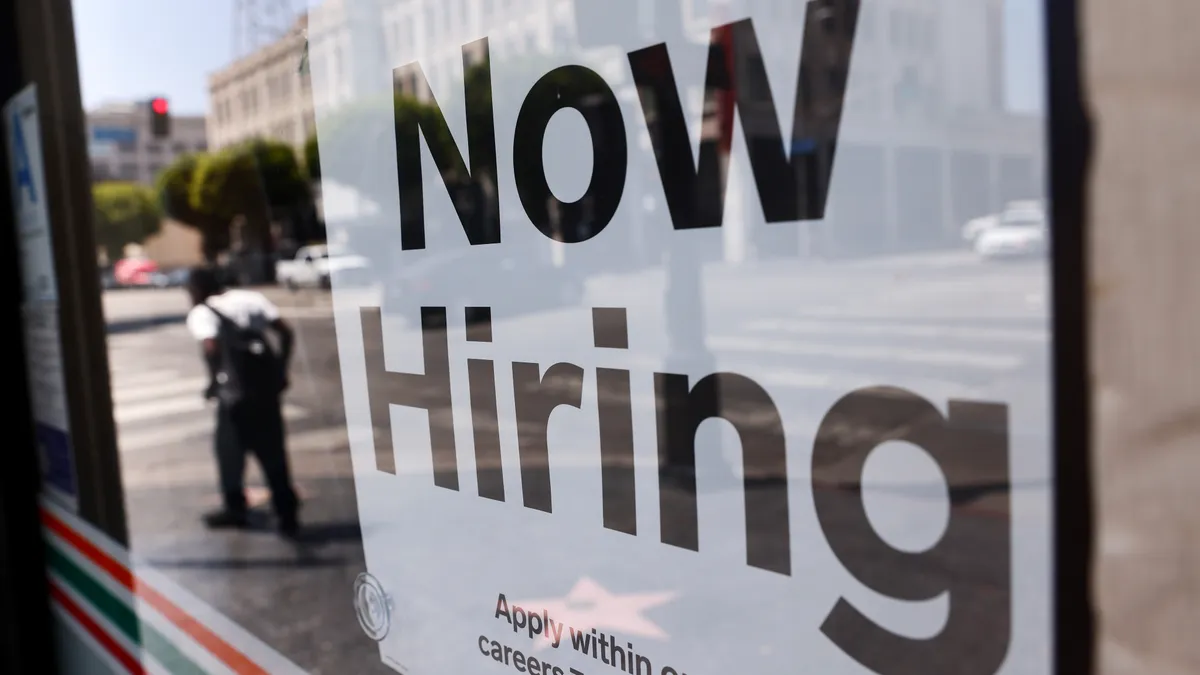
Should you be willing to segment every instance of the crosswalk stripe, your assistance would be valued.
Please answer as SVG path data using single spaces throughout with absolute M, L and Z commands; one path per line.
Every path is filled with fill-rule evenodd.
M 324 307 L 290 307 L 280 308 L 280 313 L 284 318 L 297 319 L 314 319 L 327 318 L 332 320 L 334 312 L 332 306 L 326 306 Z
M 173 421 L 155 428 L 128 432 L 118 431 L 118 447 L 120 452 L 124 453 L 160 447 L 165 444 L 176 443 L 184 439 L 204 434 L 211 434 L 214 428 L 214 419 L 208 415 L 181 421 Z M 298 406 L 285 404 L 283 408 L 283 415 L 286 421 L 300 420 L 309 417 L 308 411 Z
M 110 363 L 111 384 L 113 389 L 124 388 L 128 386 L 136 386 L 172 380 L 179 377 L 179 371 L 172 369 L 147 369 L 143 366 L 139 367 L 137 364 L 119 365 Z
M 1049 340 L 1048 330 L 1030 330 L 999 328 L 980 328 L 911 323 L 857 322 L 852 323 L 793 320 L 763 320 L 747 324 L 747 329 L 754 331 L 777 331 L 796 334 L 837 334 L 849 336 L 886 336 L 909 337 L 946 338 L 987 341 L 1005 341 L 1043 343 Z
M 183 394 L 189 394 L 199 397 L 209 379 L 205 377 L 194 377 L 192 378 L 175 378 L 165 381 L 122 387 L 115 389 L 113 395 L 114 404 L 120 406 L 143 401 L 156 399 Z
M 210 405 L 200 394 L 184 397 L 180 396 L 130 405 L 119 405 L 114 408 L 114 421 L 118 424 L 125 424 L 142 421 L 164 416 L 203 410 Z
M 913 363 L 944 366 L 962 366 L 990 370 L 1007 370 L 1020 366 L 1021 360 L 1018 356 L 998 354 L 993 355 L 960 351 L 830 344 L 826 343 L 809 343 L 785 340 L 729 336 L 710 338 L 709 347 L 719 351 L 743 352 L 835 358 L 848 358 L 896 363 Z
M 114 421 L 118 424 L 126 424 L 134 422 L 139 422 L 164 416 L 201 411 L 213 405 L 197 394 L 186 396 L 179 396 L 129 405 L 117 405 L 114 410 Z

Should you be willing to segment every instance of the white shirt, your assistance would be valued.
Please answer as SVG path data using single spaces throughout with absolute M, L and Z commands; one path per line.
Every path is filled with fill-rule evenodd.
M 280 318 L 279 308 L 259 292 L 239 289 L 232 289 L 208 298 L 207 303 L 241 327 L 262 331 L 270 324 Z M 186 323 L 189 331 L 197 341 L 216 338 L 219 332 L 220 320 L 207 305 L 202 304 L 194 307 L 189 311 Z

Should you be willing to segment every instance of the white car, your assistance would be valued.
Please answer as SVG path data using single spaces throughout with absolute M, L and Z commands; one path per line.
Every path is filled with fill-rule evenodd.
M 279 284 L 292 289 L 303 287 L 316 287 L 329 288 L 332 274 L 344 275 L 355 272 L 364 272 L 369 266 L 367 259 L 361 256 L 341 254 L 335 251 L 331 252 L 326 245 L 302 246 L 297 252 L 294 259 L 279 261 L 276 265 L 276 277 Z
M 973 219 L 966 223 L 962 230 L 963 239 L 967 242 L 973 245 L 981 234 L 987 230 L 992 228 L 999 220 L 999 216 L 994 214 Z
M 1048 229 L 1044 213 L 1036 210 L 1016 210 L 1003 213 L 995 224 L 979 233 L 974 242 L 974 248 L 977 254 L 986 259 L 1015 258 L 1044 255 L 1048 248 Z

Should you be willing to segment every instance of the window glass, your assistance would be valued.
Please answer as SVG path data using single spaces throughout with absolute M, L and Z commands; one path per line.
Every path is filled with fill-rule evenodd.
M 1047 138 L 1038 6 L 1028 0 L 726 0 L 544 0 L 311 0 L 301 3 L 185 0 L 164 3 L 72 2 L 92 185 L 93 222 L 117 450 L 104 471 L 77 470 L 60 442 L 68 410 L 43 440 L 51 582 L 71 674 L 101 662 L 106 672 L 145 672 L 665 674 L 808 672 L 836 675 L 1053 673 L 1055 596 Z M 125 542 L 71 493 L 92 490 L 125 516 Z M 170 101 L 169 127 L 153 128 L 146 104 L 159 95 Z

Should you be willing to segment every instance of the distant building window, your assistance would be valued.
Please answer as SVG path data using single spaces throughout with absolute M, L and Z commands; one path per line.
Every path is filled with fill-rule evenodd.
M 933 92 L 922 81 L 917 69 L 911 65 L 904 68 L 893 88 L 893 107 L 898 115 L 904 115 L 910 113 L 928 113 L 933 102 Z
M 151 154 L 157 154 L 161 153 L 162 149 L 162 145 L 155 143 L 147 144 L 146 148 L 147 152 Z
M 922 37 L 922 44 L 926 52 L 930 53 L 934 53 L 938 50 L 939 35 L 937 22 L 935 16 L 926 16 L 924 24 L 924 33 Z
M 195 150 L 199 152 L 203 152 L 207 150 L 207 143 L 202 141 L 196 144 Z
M 153 178 L 163 171 L 164 166 L 160 164 L 153 164 L 149 166 L 150 177 Z
M 858 16 L 856 30 L 858 39 L 865 41 L 870 41 L 874 39 L 875 35 L 875 29 L 874 14 L 870 12 L 860 12 Z M 848 26 L 853 25 L 848 22 Z
M 906 42 L 906 32 L 905 25 L 907 21 L 907 16 L 904 10 L 896 9 L 891 12 L 889 29 L 891 43 L 893 47 L 903 47 Z
M 130 181 L 135 181 L 139 179 L 138 165 L 134 163 L 122 163 L 118 170 L 117 178 L 121 180 Z
M 187 151 L 187 147 L 184 143 L 180 142 L 175 142 L 172 146 L 172 152 L 176 154 L 180 154 Z

